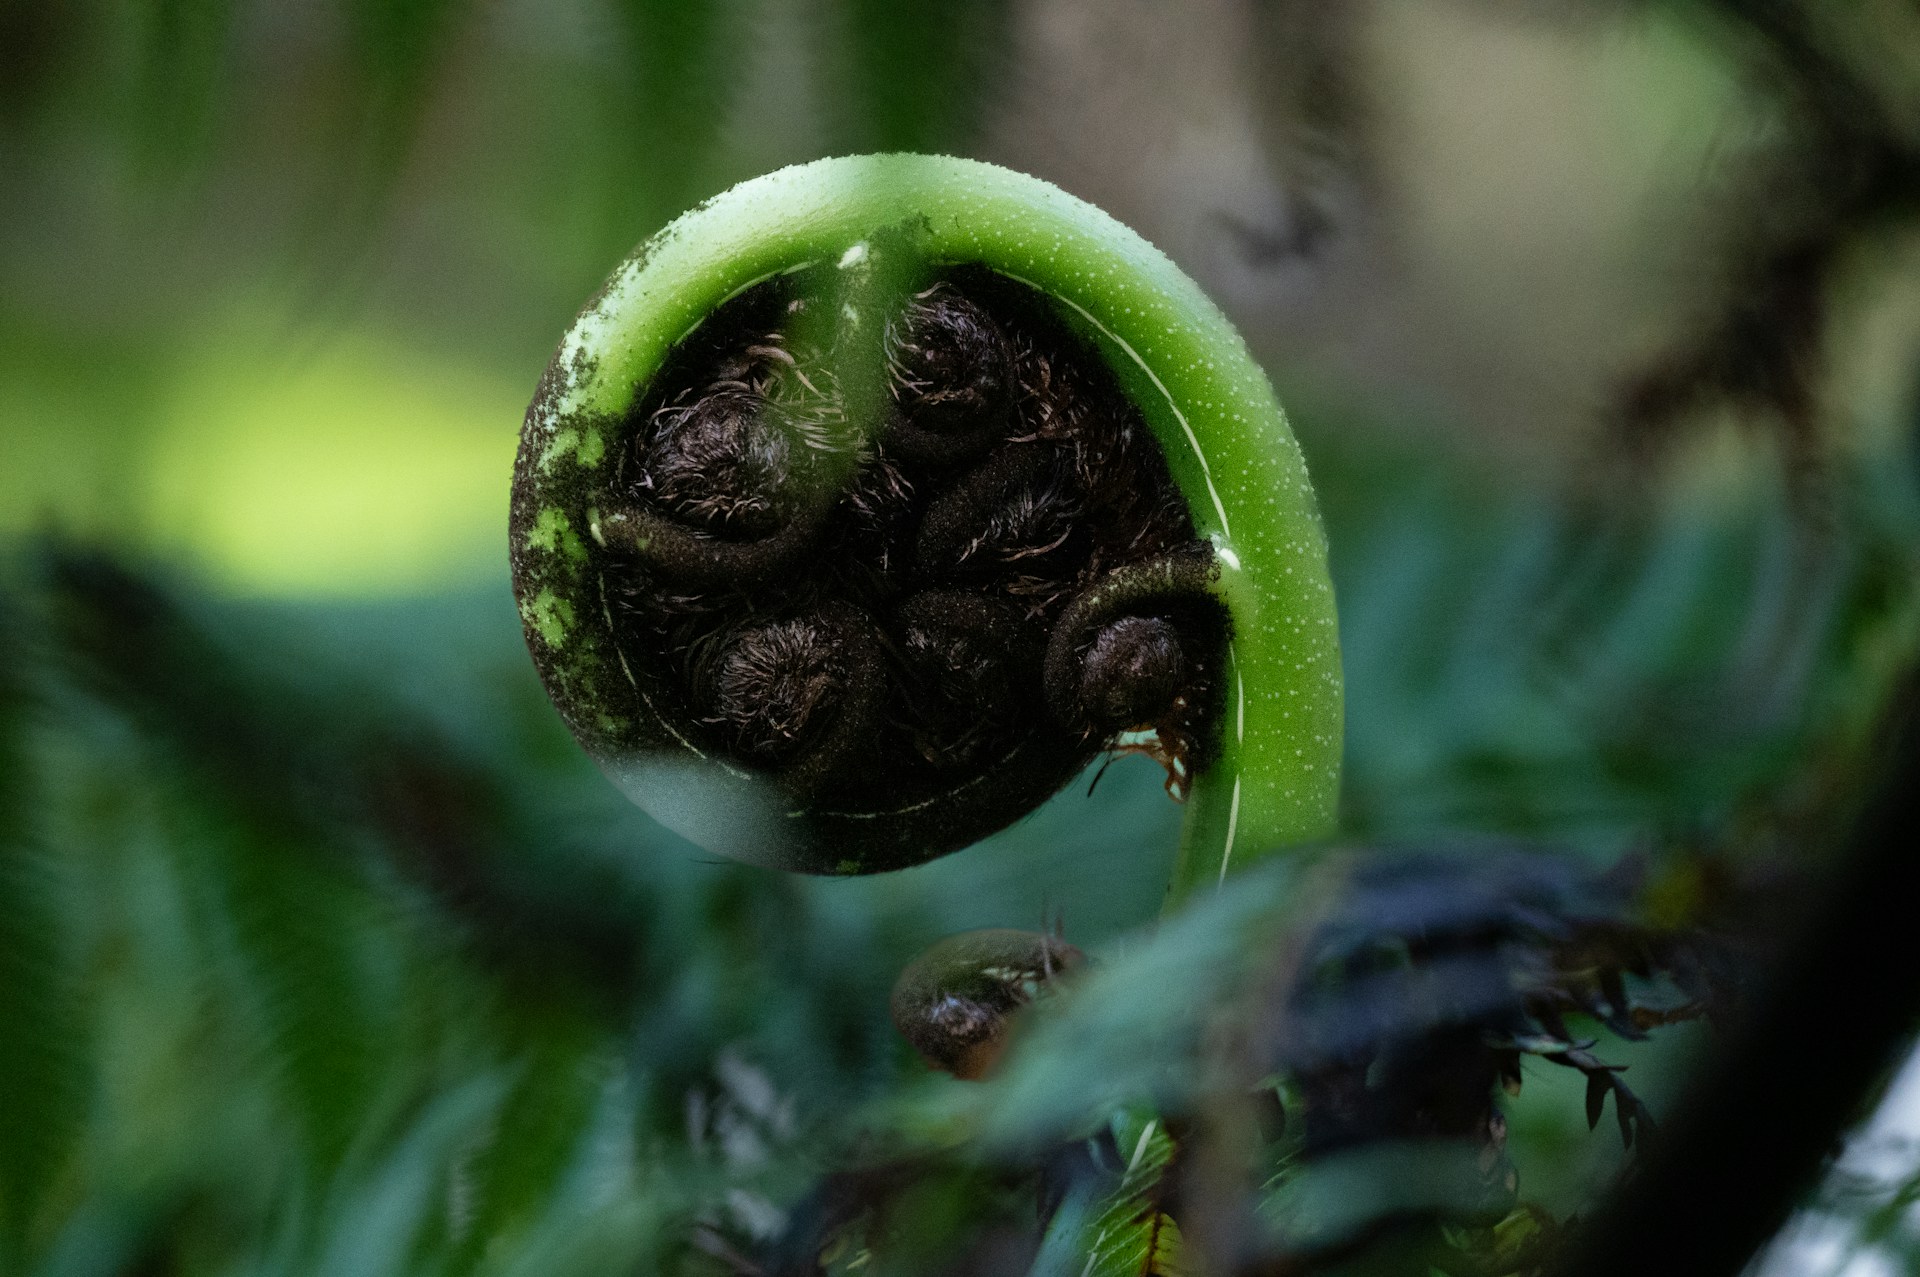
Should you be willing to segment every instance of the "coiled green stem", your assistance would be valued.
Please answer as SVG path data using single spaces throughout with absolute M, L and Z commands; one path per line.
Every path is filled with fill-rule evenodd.
M 746 182 L 676 221 L 623 264 L 566 335 L 527 414 L 516 475 L 511 538 L 517 600 L 547 688 L 583 746 L 651 813 L 712 849 L 814 872 L 889 869 L 953 849 L 1031 809 L 1085 760 L 1082 745 L 1141 745 L 1145 738 L 1111 730 L 1158 698 L 1206 696 L 1182 722 L 1205 739 L 1194 753 L 1157 744 L 1189 809 L 1171 893 L 1180 897 L 1273 849 L 1332 832 L 1338 795 L 1342 700 L 1337 628 L 1321 526 L 1301 456 L 1269 384 L 1227 319 L 1165 256 L 1109 216 L 1039 180 L 982 163 L 943 157 L 884 155 L 817 161 Z M 875 692 L 870 680 L 910 678 L 913 634 L 964 631 L 985 663 L 1014 619 L 1045 627 L 1070 614 L 1077 637 L 1051 630 L 1032 645 L 1051 703 L 1074 723 L 991 738 L 972 772 L 901 781 L 911 800 L 894 805 L 855 790 L 858 771 L 728 757 L 714 742 L 730 707 L 701 709 L 695 674 L 675 682 L 650 667 L 683 630 L 689 650 L 719 643 L 694 623 L 633 621 L 629 571 L 676 617 L 755 608 L 755 590 L 783 589 L 778 606 L 799 614 L 794 565 L 845 543 L 875 567 L 851 586 L 855 605 L 819 611 L 815 630 L 860 635 L 808 651 L 789 634 L 736 657 L 688 656 L 689 668 L 761 674 L 794 711 L 766 748 L 805 740 L 809 713 L 838 748 L 860 755 L 847 705 L 867 705 L 877 741 L 927 738 L 913 689 Z M 687 488 L 661 451 L 636 464 L 635 436 L 674 428 L 657 384 L 727 306 L 765 306 L 780 331 L 704 355 L 702 394 L 755 393 L 764 406 L 669 453 L 701 456 L 728 482 L 772 465 L 791 489 L 764 500 Z M 1087 454 L 1124 448 L 1130 425 L 1110 422 L 1099 447 L 1073 444 L 1037 381 L 1088 380 L 1080 405 L 1104 393 L 1048 342 L 1088 349 L 1149 431 L 1186 510 L 1178 532 L 1152 511 L 1106 516 L 1137 483 L 1110 479 Z M 967 573 L 984 544 L 1002 565 L 1058 564 L 1012 585 L 978 584 Z M 946 512 L 989 492 L 1004 511 L 986 531 L 962 537 Z M 1198 592 L 1225 607 L 1214 652 L 1180 620 Z M 1108 520 L 1086 546 L 1046 521 L 1066 508 Z M 902 592 L 957 590 L 981 603 L 934 616 Z M 664 638 L 635 646 L 622 628 L 645 623 Z M 882 526 L 920 529 L 905 551 Z M 969 308 L 1009 287 L 1028 299 Z M 891 767 L 891 746 L 859 767 Z M 982 427 L 982 415 L 1004 411 L 1009 425 Z M 1062 667 L 1082 663 L 1070 695 Z M 801 462 L 779 462 L 787 437 Z M 991 335 L 1008 326 L 1008 357 Z M 715 552 L 694 567 L 689 546 Z

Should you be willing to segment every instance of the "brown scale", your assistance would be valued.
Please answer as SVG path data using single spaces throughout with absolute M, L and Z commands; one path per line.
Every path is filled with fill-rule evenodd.
M 943 792 L 1027 742 L 1051 743 L 1044 756 L 1089 758 L 1117 742 L 1155 754 L 1182 790 L 1218 702 L 1217 669 L 1227 618 L 1207 588 L 1211 554 L 1197 538 L 1153 437 L 1099 355 L 1029 289 L 977 268 L 959 268 L 911 297 L 886 326 L 887 418 L 870 437 L 851 424 L 824 353 L 793 336 L 811 281 L 803 273 L 759 285 L 727 303 L 678 346 L 629 419 L 618 484 L 628 507 L 606 522 L 616 566 L 608 573 L 623 651 L 656 708 L 697 745 L 773 778 L 799 799 L 853 811 L 892 808 Z

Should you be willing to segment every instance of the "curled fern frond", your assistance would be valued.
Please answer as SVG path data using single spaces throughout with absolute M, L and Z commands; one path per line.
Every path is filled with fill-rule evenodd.
M 1268 385 L 1229 323 L 1164 257 L 1108 217 L 1037 180 L 966 160 L 892 154 L 818 162 L 751 181 L 678 220 L 620 269 L 565 339 L 526 418 L 512 509 L 514 583 L 535 663 L 576 736 L 637 803 L 709 849 L 810 872 L 859 873 L 901 867 L 966 846 L 1034 809 L 1104 749 L 1138 749 L 1165 763 L 1174 796 L 1194 799 L 1178 884 L 1182 892 L 1276 847 L 1329 832 L 1337 790 L 1341 731 L 1338 650 L 1320 526 L 1298 452 Z

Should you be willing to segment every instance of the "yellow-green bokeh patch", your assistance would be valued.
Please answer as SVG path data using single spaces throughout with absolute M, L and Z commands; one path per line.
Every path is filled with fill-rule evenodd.
M 434 358 L 374 334 L 352 331 L 305 359 L 227 344 L 202 349 L 182 365 L 148 443 L 142 526 L 153 549 L 188 561 L 230 588 L 248 593 L 362 595 L 451 588 L 505 572 L 500 514 L 512 464 L 522 388 L 457 362 Z

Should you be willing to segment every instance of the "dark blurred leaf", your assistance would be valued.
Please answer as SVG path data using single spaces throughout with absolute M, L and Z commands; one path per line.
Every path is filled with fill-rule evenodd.
M 1598 1123 L 1604 1112 L 1605 1099 L 1611 1089 L 1610 1078 L 1603 1072 L 1595 1072 L 1587 1074 L 1585 1100 L 1587 1123 L 1590 1130 L 1596 1128 Z
M 1512 1211 L 1511 1195 L 1502 1184 L 1491 1184 L 1480 1174 L 1478 1151 L 1466 1145 L 1431 1140 L 1388 1143 L 1350 1150 L 1305 1164 L 1283 1179 L 1261 1208 L 1281 1252 L 1305 1256 L 1338 1252 L 1368 1234 L 1401 1221 L 1433 1217 L 1494 1224 Z
M 1617 1078 L 1613 1078 L 1611 1088 L 1615 1096 L 1616 1117 L 1624 1148 L 1632 1148 L 1638 1123 L 1646 1118 L 1644 1107 L 1632 1093 Z

